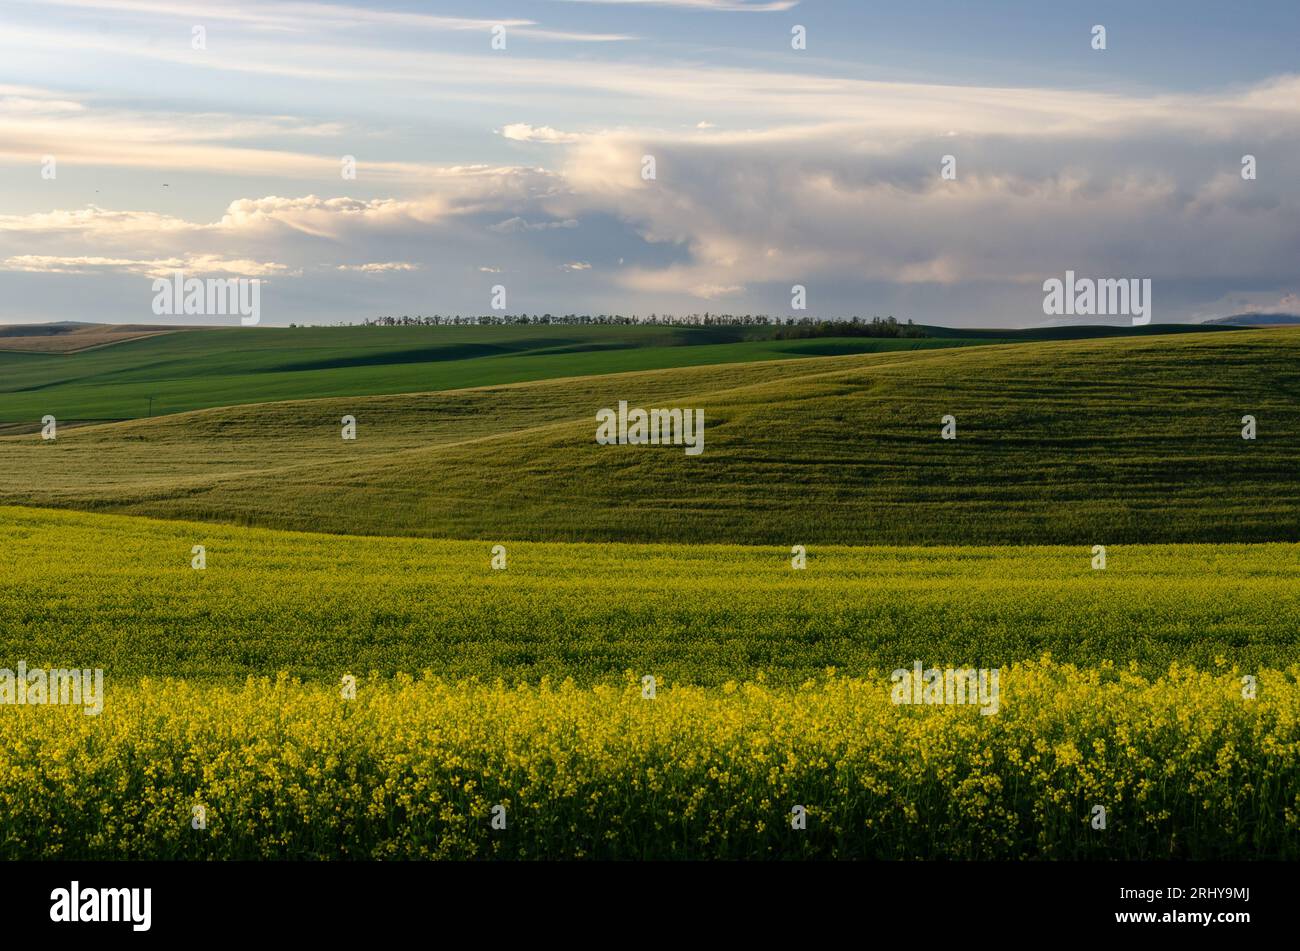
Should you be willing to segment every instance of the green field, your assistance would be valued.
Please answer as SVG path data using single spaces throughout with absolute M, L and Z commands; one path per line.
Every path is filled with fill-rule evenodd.
M 919 657 L 928 664 L 993 667 L 1048 654 L 1087 667 L 1110 661 L 1156 676 L 1173 664 L 1283 668 L 1300 662 L 1300 550 L 1295 545 L 1114 547 L 1104 570 L 1093 570 L 1089 548 L 809 548 L 807 569 L 792 570 L 789 550 L 723 546 L 666 546 L 506 543 L 507 569 L 490 568 L 491 544 L 474 542 L 354 538 L 6 508 L 0 511 L 0 657 L 24 657 L 30 665 L 101 667 L 115 678 L 186 676 L 239 682 L 248 676 L 278 671 L 329 683 L 345 673 L 435 672 L 445 677 L 534 682 L 544 676 L 586 684 L 620 681 L 628 670 L 673 683 L 713 685 L 762 676 L 791 685 L 834 668 L 850 677 L 907 666 Z M 191 568 L 193 545 L 206 547 L 206 569 Z
M 105 859 L 480 858 L 551 859 L 1184 859 L 1300 857 L 1300 659 L 1296 545 L 1115 547 L 1101 571 L 1081 549 L 812 548 L 807 569 L 793 570 L 784 551 L 727 546 L 508 544 L 506 568 L 493 569 L 485 543 L 329 536 L 28 509 L 0 509 L 0 657 L 34 666 L 103 668 L 102 714 L 87 717 L 79 707 L 6 706 L 0 723 L 0 857 Z M 996 716 L 971 706 L 897 706 L 887 671 L 913 663 L 1001 670 Z M 1107 835 L 1088 825 L 1097 804 L 1109 810 Z M 190 566 L 193 544 L 206 546 L 206 568 Z M 805 809 L 807 829 L 791 832 L 793 807 Z
M 283 333 L 283 347 L 219 348 L 251 336 L 183 334 L 6 365 L 3 419 L 30 419 L 40 401 L 64 400 L 64 420 L 139 416 L 138 395 L 173 379 L 183 413 L 63 428 L 51 443 L 30 432 L 0 437 L 0 667 L 103 669 L 103 714 L 52 706 L 0 707 L 0 856 L 12 858 L 1300 858 L 1300 369 L 1300 330 L 924 341 L 931 350 L 875 340 L 689 341 L 592 327 L 565 353 L 556 328 L 471 328 L 451 356 L 387 329 L 320 332 L 318 352 Z M 703 408 L 706 450 L 596 445 L 594 412 L 617 403 Z M 899 706 L 891 700 L 890 671 L 917 663 L 1002 671 L 998 715 L 963 706 Z M 1104 837 L 1088 825 L 1096 803 L 1113 817 Z M 791 834 L 793 804 L 807 807 L 808 829 Z M 341 416 L 357 417 L 357 441 L 340 439 Z M 957 417 L 958 439 L 939 439 L 944 414 Z M 1258 419 L 1258 439 L 1240 438 L 1244 414 Z M 508 831 L 490 826 L 493 806 L 508 810 Z M 792 568 L 791 546 L 807 546 L 807 568 Z M 196 805 L 210 817 L 202 834 L 189 824 Z M 94 371 L 55 379 L 54 366 Z
M 73 354 L 0 352 L 0 422 L 32 429 L 47 413 L 65 421 L 105 421 L 164 415 L 203 408 L 335 396 L 363 396 L 434 391 L 595 374 L 793 358 L 935 348 L 1092 335 L 1165 335 L 1197 329 L 1178 325 L 1131 328 L 1069 328 L 1052 331 L 958 331 L 929 327 L 930 338 L 904 339 L 853 337 L 775 340 L 773 327 L 515 325 L 507 326 L 240 328 L 185 331 Z
M 366 327 L 225 329 L 186 331 L 74 354 L 0 353 L 0 423 L 34 424 L 47 413 L 66 420 L 95 421 L 134 419 L 152 413 L 156 416 L 210 407 L 332 396 L 357 396 L 433 391 L 592 374 L 827 355 L 968 345 L 968 340 L 861 338 L 771 340 L 769 327 L 495 326 L 491 327 Z
M 1292 542 L 1300 540 L 1300 331 L 1275 330 L 1005 345 L 772 361 L 582 377 L 424 394 L 270 403 L 65 431 L 51 444 L 33 434 L 0 438 L 0 501 L 339 533 L 490 539 L 767 544 L 1148 544 L 1178 542 Z M 699 407 L 706 413 L 706 450 L 695 458 L 674 447 L 596 446 L 594 412 L 624 398 L 633 405 Z M 358 440 L 342 441 L 338 421 L 349 413 L 358 419 Z M 950 413 L 957 419 L 957 440 L 940 440 L 940 419 Z M 1258 419 L 1259 439 L 1241 439 L 1241 418 L 1248 413 Z

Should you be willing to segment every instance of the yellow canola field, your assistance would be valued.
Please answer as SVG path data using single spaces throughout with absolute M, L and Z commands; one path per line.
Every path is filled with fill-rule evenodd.
M 895 705 L 887 672 L 856 679 L 827 673 L 799 687 L 730 682 L 715 687 L 659 686 L 652 699 L 634 673 L 624 683 L 579 687 L 570 682 L 511 687 L 472 680 L 361 679 L 352 700 L 338 684 L 252 678 L 240 686 L 151 678 L 107 687 L 103 712 L 93 717 L 74 707 L 0 706 L 0 855 L 6 858 L 933 858 L 1300 857 L 1300 668 L 1256 671 L 1252 700 L 1237 670 L 1198 671 L 1173 667 L 1155 680 L 1113 667 L 1079 668 L 1046 658 L 1001 670 L 998 713 L 984 716 L 973 706 Z

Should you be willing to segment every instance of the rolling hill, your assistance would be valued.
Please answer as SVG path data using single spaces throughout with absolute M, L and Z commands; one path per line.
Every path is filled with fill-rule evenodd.
M 774 341 L 771 328 L 636 326 L 531 326 L 266 328 L 199 330 L 156 336 L 75 354 L 0 352 L 0 422 L 34 427 L 47 413 L 65 422 L 114 421 L 221 406 L 285 400 L 423 392 L 591 374 L 850 353 L 964 345 L 963 341 L 940 339 L 837 338 Z
M 1259 327 L 1300 325 L 1300 315 L 1294 314 L 1248 312 L 1204 321 L 1200 326 L 1225 327 Z
M 1087 544 L 1300 540 L 1300 411 L 1300 331 L 1271 330 L 1134 337 L 869 354 L 623 373 L 419 394 L 270 403 L 68 430 L 54 444 L 29 436 L 0 438 L 0 503 L 53 506 L 331 532 L 456 538 L 762 544 Z M 594 413 L 623 399 L 635 406 L 702 408 L 706 417 L 706 450 L 694 458 L 678 447 L 596 446 Z M 358 419 L 358 440 L 342 441 L 338 421 L 346 414 Z M 956 416 L 958 439 L 940 440 L 940 418 Z M 1257 417 L 1259 439 L 1241 439 L 1241 417 Z
M 36 324 L 0 325 L 0 352 L 25 352 L 47 354 L 72 354 L 153 336 L 187 330 L 192 328 L 149 325 L 117 325 L 65 321 L 56 323 Z
M 572 325 L 179 329 L 186 331 L 127 340 L 158 328 L 115 328 L 98 325 L 46 326 L 37 330 L 62 332 L 0 339 L 0 431 L 34 430 L 43 416 L 52 414 L 64 424 L 114 421 L 240 404 L 331 397 L 414 393 L 596 374 L 794 358 L 1104 336 L 1168 334 L 1197 329 L 1179 325 L 1127 328 L 1086 326 L 1019 331 L 985 331 L 927 328 L 928 338 L 815 337 L 806 339 L 774 339 L 775 327 Z M 6 343 L 21 350 L 62 348 L 79 352 L 5 352 Z M 31 327 L 9 327 L 1 331 L 30 333 Z

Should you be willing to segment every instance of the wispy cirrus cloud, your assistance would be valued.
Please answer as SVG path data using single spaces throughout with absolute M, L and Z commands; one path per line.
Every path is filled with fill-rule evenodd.
M 200 24 L 205 22 L 234 24 L 260 31 L 296 34 L 327 32 L 348 32 L 360 29 L 389 28 L 438 32 L 488 32 L 497 26 L 531 37 L 579 42 L 615 42 L 633 39 L 623 34 L 544 29 L 536 20 L 516 18 L 495 19 L 446 15 L 329 3 L 296 2 L 292 0 L 261 0 L 256 4 L 223 3 L 212 0 L 47 0 L 46 5 L 99 15 L 112 14 L 129 18 L 147 18 L 152 24 L 161 18 Z
M 799 0 L 566 0 L 566 2 L 579 3 L 602 4 L 614 6 L 621 5 L 659 6 L 684 8 L 702 11 L 735 12 L 782 12 L 790 10 L 799 5 Z
M 151 259 L 117 258 L 93 256 L 17 255 L 0 259 L 0 270 L 45 274 L 84 275 L 107 272 L 116 272 L 146 276 L 150 278 L 166 278 L 178 271 L 184 271 L 192 275 L 209 275 L 222 274 L 250 278 L 264 278 L 294 273 L 287 266 L 273 262 L 223 258 L 211 255 L 188 255 Z

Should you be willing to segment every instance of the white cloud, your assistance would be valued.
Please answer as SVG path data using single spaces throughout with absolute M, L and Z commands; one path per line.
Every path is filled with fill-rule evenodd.
M 347 264 L 337 265 L 336 269 L 340 271 L 355 272 L 370 274 L 378 274 L 419 270 L 422 265 L 410 262 L 370 262 L 362 264 Z
M 497 233 L 510 234 L 561 229 L 572 229 L 578 227 L 578 221 L 572 218 L 556 221 L 530 222 L 521 217 L 516 216 L 489 226 L 488 230 Z
M 160 259 L 140 259 L 81 256 L 18 255 L 0 260 L 0 270 L 52 274 L 86 274 L 112 272 L 143 275 L 153 278 L 169 278 L 177 271 L 183 271 L 192 276 L 211 274 L 226 274 L 248 278 L 262 278 L 296 273 L 283 264 L 242 259 L 224 259 L 210 255 L 190 255 Z
M 402 95 L 443 103 L 504 104 L 538 99 L 557 109 L 589 115 L 607 101 L 606 121 L 616 121 L 632 112 L 653 112 L 667 119 L 689 104 L 714 111 L 725 102 L 728 127 L 835 124 L 876 130 L 880 133 L 929 135 L 999 133 L 1042 137 L 1076 134 L 1118 138 L 1150 123 L 1216 131 L 1271 129 L 1300 115 L 1300 79 L 1290 75 L 1243 92 L 1139 94 L 1068 89 L 880 81 L 862 78 L 862 68 L 853 64 L 810 63 L 802 70 L 743 68 L 714 64 L 596 60 L 511 54 L 498 57 L 485 69 L 484 54 L 446 50 L 434 56 L 353 32 L 346 37 L 317 32 L 270 39 L 255 32 L 240 37 L 237 56 L 195 56 L 186 48 L 140 42 L 138 37 L 77 30 L 74 26 L 33 21 L 6 29 L 6 41 L 17 48 L 60 55 L 93 55 L 109 62 L 152 61 L 182 68 L 286 77 L 336 84 L 340 94 L 358 88 L 400 90 Z
M 580 140 L 582 136 L 576 133 L 569 133 L 560 131 L 547 126 L 534 127 L 525 123 L 513 123 L 505 126 L 500 132 L 502 136 L 513 141 L 532 142 L 540 142 L 549 144 L 572 143 Z
M 107 238 L 113 240 L 133 235 L 144 236 L 199 230 L 205 226 L 172 216 L 148 211 L 114 211 L 91 205 L 82 209 L 41 212 L 24 215 L 0 215 L 0 240 L 7 234 L 34 236 L 48 235 L 55 236 L 81 235 Z
M 205 212 L 87 207 L 0 214 L 0 261 L 8 273 L 88 275 L 221 265 L 370 286 L 408 267 L 422 269 L 463 307 L 487 305 L 476 274 L 511 273 L 511 306 L 531 294 L 601 293 L 609 307 L 642 300 L 649 311 L 689 296 L 756 310 L 774 286 L 808 283 L 815 302 L 827 300 L 827 287 L 941 288 L 967 297 L 994 286 L 1016 295 L 1063 271 L 1157 277 L 1160 289 L 1222 279 L 1275 300 L 1291 286 L 1300 234 L 1300 77 L 1284 76 L 1248 88 L 1170 94 L 877 82 L 841 76 L 637 62 L 612 71 L 598 63 L 510 56 L 484 71 L 481 57 L 312 43 L 277 58 L 209 58 L 287 75 L 350 77 L 369 95 L 371 75 L 403 76 L 413 95 L 445 96 L 451 101 L 509 100 L 504 116 L 518 116 L 518 90 L 544 97 L 559 125 L 594 101 L 669 101 L 672 113 L 656 124 L 596 117 L 582 134 L 543 124 L 509 123 L 497 131 L 505 141 L 552 145 L 535 151 L 554 167 L 416 162 L 382 135 L 360 137 L 348 121 L 307 116 L 161 112 L 107 106 L 102 99 L 25 86 L 0 86 L 0 158 L 28 165 L 47 152 L 75 167 L 203 171 L 247 177 Z M 1261 179 L 1243 183 L 1235 156 L 1259 152 Z M 359 153 L 359 184 L 340 182 L 339 155 Z M 640 158 L 649 151 L 658 159 L 658 180 L 642 181 Z M 958 181 L 939 179 L 939 158 L 957 155 Z M 76 37 L 71 42 L 127 45 L 125 39 Z M 680 116 L 704 113 L 717 117 L 694 124 Z M 590 267 L 617 258 L 622 268 Z

